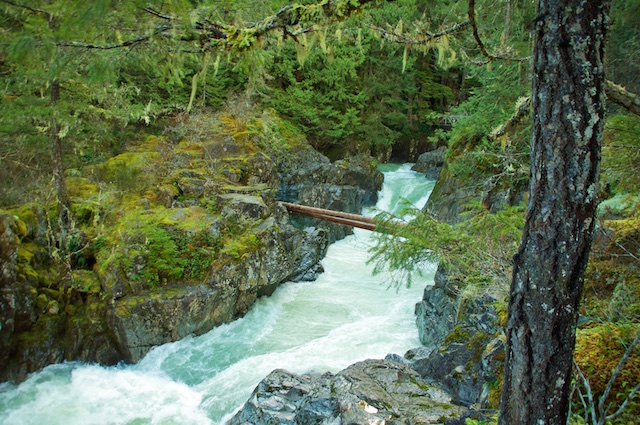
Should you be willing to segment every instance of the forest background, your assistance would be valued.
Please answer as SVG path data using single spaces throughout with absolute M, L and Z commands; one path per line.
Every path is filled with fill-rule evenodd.
M 163 135 L 176 144 L 183 135 L 185 121 L 219 112 L 240 131 L 257 131 L 249 125 L 261 109 L 270 108 L 304 134 L 313 145 L 333 159 L 368 151 L 381 160 L 413 158 L 420 152 L 447 146 L 447 177 L 467 182 L 476 181 L 521 192 L 528 184 L 530 127 L 525 115 L 503 135 L 493 131 L 510 120 L 530 91 L 530 56 L 536 2 L 524 0 L 481 1 L 475 8 L 477 32 L 485 42 L 484 52 L 468 24 L 448 34 L 447 30 L 467 21 L 468 2 L 403 0 L 387 3 L 336 22 L 314 24 L 293 33 L 282 31 L 261 38 L 239 31 L 223 45 L 208 44 L 198 37 L 198 28 L 187 30 L 195 22 L 224 22 L 241 29 L 282 9 L 287 1 L 177 1 L 152 4 L 145 2 L 28 2 L 0 0 L 0 72 L 3 76 L 0 127 L 0 208 L 11 209 L 27 202 L 50 204 L 60 200 L 59 182 L 83 167 L 104 162 L 146 135 Z M 637 332 L 640 315 L 639 249 L 640 207 L 639 119 L 618 105 L 610 104 L 603 151 L 601 219 L 604 242 L 594 253 L 587 274 L 583 313 L 592 323 L 582 331 L 582 366 L 595 372 L 588 377 L 601 394 L 606 384 L 606 370 L 611 370 Z M 470 218 L 434 234 L 397 249 L 380 249 L 391 264 L 410 270 L 416 259 L 425 257 L 424 247 L 441 246 L 436 255 L 453 264 L 470 292 L 488 288 L 508 290 L 509 264 L 520 237 L 523 205 L 512 205 L 501 211 L 490 211 L 480 203 L 467 206 Z M 634 93 L 640 93 L 640 57 L 636 47 L 640 37 L 640 1 L 617 0 L 612 3 L 611 25 L 607 50 L 607 78 Z M 479 235 L 496 243 L 488 256 L 447 244 L 444 237 L 456 231 L 460 239 L 475 240 Z M 631 369 L 616 389 L 622 395 L 640 373 Z M 63 161 L 65 177 L 56 176 L 57 161 Z M 59 144 L 62 158 L 51 155 Z M 478 257 L 483 267 L 470 267 Z M 630 407 L 638 410 L 637 397 Z

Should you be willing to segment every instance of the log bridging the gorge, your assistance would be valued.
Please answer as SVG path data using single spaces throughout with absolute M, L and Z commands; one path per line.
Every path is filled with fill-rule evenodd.
M 376 231 L 376 224 L 373 219 L 360 215 L 331 210 L 312 207 L 285 202 L 279 202 L 288 209 L 288 211 L 340 224 L 342 224 L 360 228 L 372 231 Z

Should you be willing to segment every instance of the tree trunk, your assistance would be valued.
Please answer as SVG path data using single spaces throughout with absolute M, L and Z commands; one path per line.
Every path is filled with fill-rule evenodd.
M 531 170 L 527 219 L 519 252 L 514 258 L 507 328 L 507 353 L 499 423 L 503 425 L 524 424 L 566 424 L 578 309 L 593 231 L 605 102 L 604 91 L 603 58 L 608 2 L 603 0 L 539 0 L 533 63 Z
M 63 242 L 70 226 L 70 199 L 68 194 L 64 177 L 63 150 L 57 120 L 55 114 L 55 106 L 59 99 L 60 87 L 58 80 L 54 79 L 50 81 L 50 99 L 52 111 L 50 130 L 50 140 L 52 156 L 52 162 L 54 185 L 58 204 L 59 222 L 61 238 L 60 242 Z

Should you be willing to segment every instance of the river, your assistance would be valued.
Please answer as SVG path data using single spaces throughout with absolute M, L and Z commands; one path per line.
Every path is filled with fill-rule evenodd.
M 20 385 L 5 383 L 0 385 L 0 423 L 5 425 L 48 424 L 82 425 L 93 424 L 221 424 L 230 418 L 249 397 L 254 387 L 273 369 L 281 368 L 298 373 L 313 371 L 338 371 L 353 363 L 368 358 L 382 358 L 389 353 L 402 353 L 420 344 L 414 321 L 414 306 L 421 298 L 424 287 L 432 281 L 433 275 L 425 275 L 422 281 L 415 280 L 412 288 L 389 288 L 390 274 L 371 275 L 372 266 L 366 264 L 372 233 L 356 229 L 353 235 L 331 245 L 323 262 L 324 272 L 315 282 L 283 284 L 271 297 L 260 299 L 245 317 L 217 328 L 202 336 L 188 338 L 154 348 L 138 364 L 110 367 L 74 362 L 53 365 L 33 374 Z M 409 164 L 398 165 L 389 164 L 380 166 L 386 177 L 376 208 L 396 212 L 404 198 L 420 208 L 425 204 L 434 184 L 411 170 Z

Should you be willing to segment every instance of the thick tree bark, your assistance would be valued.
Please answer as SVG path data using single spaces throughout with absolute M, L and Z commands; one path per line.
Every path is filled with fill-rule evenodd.
M 64 177 L 63 150 L 57 120 L 55 116 L 55 106 L 59 99 L 60 87 L 58 80 L 54 79 L 50 81 L 50 101 L 52 110 L 52 114 L 50 128 L 50 141 L 52 157 L 52 162 L 54 186 L 58 203 L 59 222 L 61 235 L 67 235 L 70 223 L 70 199 L 68 194 Z M 64 236 L 60 239 L 64 241 Z
M 583 276 L 592 239 L 605 105 L 603 59 L 608 2 L 604 0 L 539 0 L 533 63 L 531 174 L 527 219 L 519 252 L 515 257 L 509 304 L 509 315 L 507 327 L 507 353 L 499 423 L 503 425 L 524 424 L 566 424 L 576 324 L 583 283 Z

